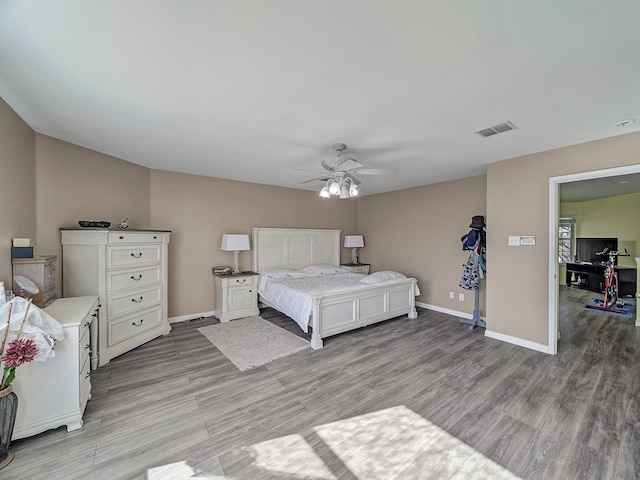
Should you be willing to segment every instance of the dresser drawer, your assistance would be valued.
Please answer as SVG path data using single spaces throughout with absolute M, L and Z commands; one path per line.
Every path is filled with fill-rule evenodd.
M 107 247 L 107 268 L 111 268 L 124 267 L 147 264 L 160 263 L 161 259 L 162 249 L 161 245 L 150 245 L 111 247 Z
M 107 271 L 107 293 L 113 292 L 118 290 L 135 288 L 160 282 L 161 278 L 161 265 L 156 266 L 144 267 L 119 271 Z
M 162 243 L 163 234 L 151 232 L 137 233 L 112 232 L 108 234 L 108 244 L 118 244 L 141 243 Z
M 81 326 L 80 332 L 81 338 L 79 342 L 79 363 L 78 367 L 81 368 L 87 360 L 90 354 L 91 350 L 91 344 L 89 330 L 88 328 L 84 328 Z
M 161 285 L 157 285 L 143 290 L 138 290 L 134 292 L 128 291 L 125 293 L 110 295 L 107 300 L 109 316 L 114 317 L 145 308 L 161 303 L 162 299 L 162 289 Z
M 162 325 L 162 309 L 159 305 L 157 308 L 133 314 L 117 320 L 110 320 L 107 325 L 108 333 L 108 344 L 111 347 L 154 328 Z
M 86 405 L 88 401 L 91 389 L 90 374 L 90 363 L 88 358 L 80 370 L 79 385 L 79 393 L 80 409 L 83 413 Z

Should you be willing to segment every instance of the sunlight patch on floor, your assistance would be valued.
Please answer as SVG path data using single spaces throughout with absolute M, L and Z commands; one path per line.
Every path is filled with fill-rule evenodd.
M 178 462 L 148 469 L 147 474 L 147 479 L 151 480 L 226 480 L 225 476 L 207 474 L 203 475 L 197 474 L 187 462 L 181 461 L 183 462 Z
M 325 480 L 336 480 L 346 473 L 359 480 L 403 480 L 426 479 L 477 480 L 490 478 L 494 480 L 520 480 L 520 478 L 405 406 L 398 406 L 314 427 L 311 433 L 290 435 L 254 444 L 232 453 L 234 463 L 244 466 L 236 474 L 224 476 L 198 476 L 183 462 L 148 470 L 148 480 L 200 479 L 205 480 L 240 480 L 250 478 Z

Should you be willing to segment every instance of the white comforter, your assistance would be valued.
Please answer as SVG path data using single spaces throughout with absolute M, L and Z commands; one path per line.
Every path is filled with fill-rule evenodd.
M 406 278 L 406 276 L 393 272 L 380 272 L 370 275 L 356 274 L 340 267 L 326 266 L 313 266 L 300 270 L 293 270 L 281 269 L 262 272 L 259 279 L 258 292 L 265 300 L 274 306 L 280 311 L 296 321 L 303 331 L 308 332 L 309 322 L 313 307 L 312 295 L 320 293 L 338 292 L 355 288 L 364 289 L 374 283 L 391 282 Z M 375 277 L 381 274 L 392 274 Z M 418 290 L 415 295 L 420 295 Z

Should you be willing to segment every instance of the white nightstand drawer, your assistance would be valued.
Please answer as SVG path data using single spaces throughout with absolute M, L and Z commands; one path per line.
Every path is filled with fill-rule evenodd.
M 162 324 L 162 310 L 160 305 L 157 308 L 133 314 L 117 320 L 108 321 L 108 343 L 110 347 L 116 345 L 121 342 L 128 340 L 137 335 L 141 334 Z
M 162 297 L 162 286 L 158 285 L 142 290 L 138 290 L 134 292 L 128 291 L 125 293 L 110 295 L 107 300 L 108 304 L 108 310 L 110 317 L 114 317 L 131 312 L 152 306 L 161 303 Z
M 118 290 L 135 288 L 160 282 L 161 278 L 161 267 L 159 266 L 144 267 L 122 271 L 107 271 L 107 293 L 113 292 Z
M 341 267 L 346 269 L 350 271 L 352 273 L 356 273 L 368 275 L 370 271 L 370 264 L 341 264 Z
M 220 279 L 221 285 L 225 288 L 229 287 L 246 286 L 257 284 L 258 275 L 251 275 L 235 276 L 231 275 L 229 276 L 223 276 L 217 277 Z
M 142 245 L 138 247 L 134 246 L 111 247 L 107 247 L 107 268 L 122 267 L 146 264 L 160 263 L 161 259 L 161 245 Z

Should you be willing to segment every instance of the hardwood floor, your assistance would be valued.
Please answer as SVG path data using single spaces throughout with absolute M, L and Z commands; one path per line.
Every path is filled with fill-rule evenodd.
M 400 318 L 328 339 L 323 350 L 309 349 L 242 373 L 195 329 L 218 320 L 200 319 L 173 325 L 172 332 L 119 357 L 92 373 L 93 395 L 87 407 L 83 429 L 69 433 L 62 428 L 13 443 L 14 461 L 0 473 L 2 480 L 75 479 L 289 479 L 293 480 L 452 479 L 638 479 L 640 473 L 640 330 L 630 319 L 582 309 L 595 294 L 572 288 L 561 288 L 561 338 L 557 357 L 496 341 L 444 314 L 421 309 L 418 319 Z M 294 323 L 271 309 L 262 309 L 262 317 L 304 337 Z

